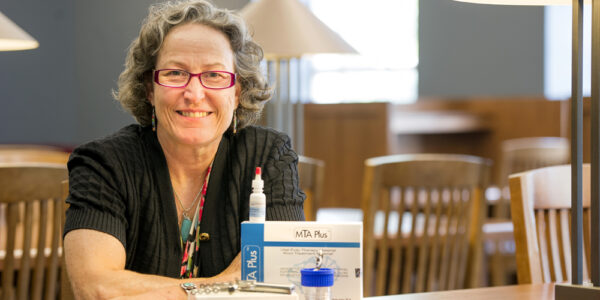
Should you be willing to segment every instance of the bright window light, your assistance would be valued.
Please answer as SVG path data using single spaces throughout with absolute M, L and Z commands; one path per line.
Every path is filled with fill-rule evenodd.
M 572 6 L 545 6 L 544 25 L 544 93 L 546 98 L 553 100 L 565 100 L 571 97 L 571 57 L 572 34 L 571 28 L 572 20 Z M 585 7 L 583 17 L 583 76 L 582 80 L 583 88 L 583 96 L 587 98 L 590 94 L 591 86 L 591 7 Z
M 360 55 L 337 54 L 319 54 L 308 57 L 308 63 L 304 65 L 308 70 L 304 81 L 308 83 L 309 101 L 316 103 L 337 103 L 386 101 L 394 103 L 411 103 L 417 100 L 418 80 L 418 0 L 310 0 L 308 5 L 317 17 L 325 23 L 358 51 Z

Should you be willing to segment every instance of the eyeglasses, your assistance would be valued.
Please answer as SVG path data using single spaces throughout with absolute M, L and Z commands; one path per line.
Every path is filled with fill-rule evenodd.
M 207 71 L 200 73 L 191 73 L 184 70 L 176 69 L 162 69 L 158 70 L 154 70 L 154 82 L 162 86 L 176 88 L 182 88 L 188 85 L 192 77 L 198 77 L 203 87 L 210 89 L 225 89 L 235 85 L 235 74 L 227 71 Z

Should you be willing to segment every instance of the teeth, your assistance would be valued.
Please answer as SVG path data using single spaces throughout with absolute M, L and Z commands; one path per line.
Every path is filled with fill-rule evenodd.
M 192 117 L 196 118 L 205 117 L 210 113 L 206 112 L 189 112 L 181 111 L 180 114 L 186 117 Z

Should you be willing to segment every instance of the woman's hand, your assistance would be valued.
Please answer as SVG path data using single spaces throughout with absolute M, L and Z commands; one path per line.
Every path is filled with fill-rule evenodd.
M 166 300 L 177 299 L 185 299 L 185 293 L 179 286 L 180 280 L 166 277 L 136 273 L 125 269 L 125 262 L 126 256 L 124 246 L 112 235 L 93 230 L 85 229 L 78 229 L 69 232 L 64 239 L 64 246 L 67 269 L 75 297 L 80 300 L 117 299 L 162 299 Z
M 149 291 L 145 293 L 129 296 L 117 297 L 110 300 L 143 300 L 152 299 L 175 300 L 180 300 L 187 299 L 187 295 L 181 288 L 177 286 L 178 287 L 171 287 L 153 290 Z
M 190 281 L 132 272 L 124 269 L 125 265 L 125 250 L 120 242 L 112 236 L 98 231 L 83 229 L 79 229 L 70 232 L 66 235 L 64 244 L 68 274 L 71 281 L 74 293 L 77 299 L 127 299 L 131 300 L 140 299 L 186 299 L 186 295 L 179 285 L 183 282 Z M 241 255 L 239 252 L 228 267 L 218 275 L 213 277 L 193 279 L 194 283 L 201 284 L 220 282 L 233 282 L 241 278 Z

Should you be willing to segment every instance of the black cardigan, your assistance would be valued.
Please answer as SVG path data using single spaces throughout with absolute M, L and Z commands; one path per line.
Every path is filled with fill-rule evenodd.
M 64 234 L 76 229 L 93 229 L 113 235 L 122 243 L 126 251 L 126 269 L 142 273 L 178 277 L 182 255 L 176 209 L 168 170 L 165 158 L 155 133 L 148 127 L 130 125 L 107 137 L 84 144 L 75 149 L 68 162 L 70 191 L 67 201 L 71 205 L 67 212 Z M 235 135 L 229 131 L 224 134 L 213 163 L 200 230 L 209 234 L 211 239 L 200 243 L 199 277 L 215 276 L 227 267 L 240 250 L 240 223 L 248 218 L 248 203 L 255 166 L 263 167 L 264 192 L 267 200 L 267 220 L 305 220 L 302 207 L 305 196 L 298 186 L 297 156 L 291 148 L 288 137 L 273 130 L 253 126 L 242 129 Z

